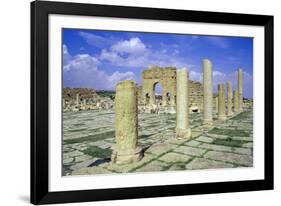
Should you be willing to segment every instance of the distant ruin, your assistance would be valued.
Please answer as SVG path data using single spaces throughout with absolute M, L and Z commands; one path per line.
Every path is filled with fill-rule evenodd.
M 175 111 L 176 99 L 176 67 L 152 67 L 143 71 L 142 76 L 142 86 L 138 87 L 138 91 L 139 105 L 142 105 L 149 114 L 150 111 L 155 112 L 153 109 L 163 110 L 168 113 Z M 201 112 L 203 108 L 203 87 L 201 83 L 193 80 L 189 80 L 189 112 Z M 162 94 L 160 98 L 156 95 L 155 87 L 159 83 L 162 87 Z

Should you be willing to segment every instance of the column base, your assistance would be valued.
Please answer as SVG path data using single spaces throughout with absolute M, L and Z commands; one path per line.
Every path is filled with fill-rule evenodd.
M 218 120 L 226 120 L 227 118 L 225 115 L 223 116 L 218 116 Z
M 129 164 L 134 163 L 140 161 L 143 157 L 143 149 L 141 147 L 137 147 L 136 149 L 124 151 L 119 151 L 115 150 L 112 152 L 111 159 L 111 163 L 116 164 L 122 165 L 123 164 Z
M 179 139 L 191 139 L 192 135 L 191 134 L 191 130 L 190 128 L 186 129 L 184 129 L 176 128 L 176 138 Z
M 227 114 L 228 117 L 230 117 L 234 115 L 233 111 L 232 113 Z
M 213 120 L 211 119 L 204 119 L 203 121 L 203 125 L 213 125 Z

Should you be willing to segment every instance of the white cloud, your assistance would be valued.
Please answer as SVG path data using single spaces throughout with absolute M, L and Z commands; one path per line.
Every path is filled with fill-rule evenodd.
M 117 42 L 117 43 L 111 46 L 111 50 L 118 53 L 122 54 L 127 53 L 135 55 L 140 54 L 144 52 L 146 52 L 147 49 L 144 43 L 138 38 L 130 38 L 132 39 Z
M 194 71 L 191 70 L 189 73 L 189 79 L 191 80 L 198 81 L 202 81 L 202 73 Z
M 101 36 L 86 32 L 79 32 L 79 34 L 89 45 L 94 46 L 98 48 L 104 48 L 106 46 L 110 45 L 112 42 L 113 41 L 107 38 L 105 38 Z
M 213 77 L 220 77 L 225 76 L 225 74 L 219 71 L 213 71 Z
M 91 56 L 87 54 L 80 54 L 72 56 L 68 53 L 67 46 L 65 45 L 63 46 L 64 62 L 63 70 L 64 72 L 64 82 L 65 86 L 78 87 L 86 87 L 98 89 L 105 89 L 114 90 L 115 86 L 119 81 L 128 79 L 132 80 L 136 79 L 134 72 L 124 72 L 124 73 L 117 71 L 110 75 L 106 73 L 98 67 L 100 64 L 99 60 L 95 57 Z
M 147 46 L 138 38 L 130 38 L 132 39 L 117 42 L 116 44 L 112 45 L 110 49 L 103 49 L 99 57 L 102 62 L 103 60 L 108 61 L 113 65 L 118 66 L 136 68 L 147 68 L 152 65 L 157 66 L 161 66 L 165 67 L 168 66 L 172 66 L 181 68 L 182 67 L 186 67 L 190 68 L 194 66 L 187 63 L 186 58 L 182 58 L 175 55 L 180 51 L 176 50 L 170 54 L 167 50 L 163 52 L 163 50 L 153 50 Z
M 227 41 L 224 39 L 226 38 L 214 36 L 209 36 L 211 37 L 206 37 L 207 40 L 212 44 L 220 48 L 225 49 L 229 47 L 229 45 Z

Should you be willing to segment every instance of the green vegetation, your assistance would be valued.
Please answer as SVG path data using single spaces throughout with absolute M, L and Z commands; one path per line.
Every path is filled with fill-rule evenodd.
M 64 140 L 64 144 L 72 144 L 77 143 L 90 142 L 94 142 L 96 141 L 105 139 L 109 137 L 114 137 L 115 135 L 115 131 L 107 131 L 109 132 L 105 132 L 100 134 L 91 135 L 79 138 L 72 139 L 68 139 Z
M 111 149 L 101 149 L 100 147 L 96 146 L 89 146 L 87 149 L 83 150 L 83 154 L 84 153 L 93 157 L 100 158 L 109 158 L 111 157 L 111 153 L 112 153 Z
M 237 120 L 248 119 L 246 118 L 250 115 L 248 113 L 250 112 L 243 112 L 237 115 L 230 119 L 233 120 Z
M 97 94 L 102 97 L 110 97 L 113 101 L 115 98 L 115 91 L 111 91 L 99 90 L 101 91 L 96 91 Z
M 208 132 L 208 133 L 212 134 L 225 135 L 231 136 L 233 137 L 234 136 L 249 137 L 249 133 L 243 130 L 235 129 L 237 130 L 229 129 L 220 129 L 215 127 L 215 128 Z
M 221 145 L 233 147 L 241 147 L 242 145 L 243 144 L 248 142 L 249 141 L 237 140 L 233 140 L 232 138 L 228 138 L 226 139 L 219 139 L 213 140 L 215 141 L 211 144 Z

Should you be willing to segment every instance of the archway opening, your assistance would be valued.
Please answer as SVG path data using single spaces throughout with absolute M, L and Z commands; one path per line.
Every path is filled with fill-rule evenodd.
M 149 104 L 150 98 L 149 94 L 147 92 L 145 95 L 145 101 L 146 105 Z
M 156 82 L 153 87 L 153 91 L 155 99 L 155 103 L 159 105 L 162 105 L 162 91 L 163 93 L 162 85 L 158 82 Z

